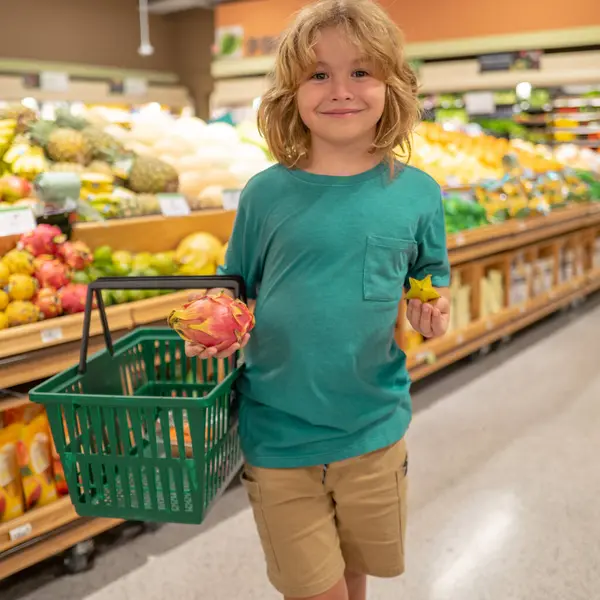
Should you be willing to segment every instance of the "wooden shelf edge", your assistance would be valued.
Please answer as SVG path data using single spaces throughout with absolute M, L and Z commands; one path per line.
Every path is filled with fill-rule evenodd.
M 83 326 L 83 313 L 69 315 L 4 330 L 0 332 L 0 359 L 36 351 L 45 348 L 56 347 L 81 339 Z M 189 292 L 178 292 L 168 295 L 107 307 L 107 315 L 112 332 L 134 329 L 134 327 L 159 320 L 166 319 L 171 309 L 186 301 Z M 90 328 L 91 337 L 103 333 L 98 313 L 94 311 Z M 45 342 L 44 335 L 48 338 Z
M 0 524 L 0 561 L 2 558 L 2 553 L 12 549 L 26 542 L 72 522 L 79 518 L 68 496 L 65 496 L 48 505 L 29 511 L 20 517 L 4 523 Z M 10 540 L 10 532 L 25 526 L 31 526 L 30 534 L 15 541 Z
M 26 405 L 30 403 L 28 396 L 21 397 L 7 396 L 9 397 L 0 398 L 0 413 L 4 411 L 11 410 Z
M 57 531 L 56 533 L 4 558 L 0 554 L 0 581 L 16 573 L 63 552 L 79 543 L 92 538 L 123 523 L 123 521 L 114 519 L 80 519 L 63 531 Z

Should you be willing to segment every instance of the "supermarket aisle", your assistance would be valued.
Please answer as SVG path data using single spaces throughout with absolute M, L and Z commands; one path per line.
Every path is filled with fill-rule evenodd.
M 402 580 L 372 582 L 370 600 L 594 600 L 600 587 L 600 471 L 597 458 L 600 447 L 600 375 L 599 362 L 600 304 L 592 306 L 550 321 L 477 364 L 455 370 L 415 390 L 417 412 L 410 434 L 412 488 L 408 572 Z M 127 600 L 176 598 L 182 600 L 275 600 L 279 597 L 268 588 L 249 510 L 241 488 L 232 489 L 203 529 L 167 526 L 157 534 L 146 534 L 101 555 L 94 570 L 79 576 L 52 581 L 32 592 L 31 580 L 0 592 L 13 600 L 47 600 L 67 597 L 76 600 Z

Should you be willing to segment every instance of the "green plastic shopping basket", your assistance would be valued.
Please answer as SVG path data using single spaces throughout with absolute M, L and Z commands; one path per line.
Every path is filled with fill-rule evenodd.
M 169 328 L 139 328 L 112 343 L 101 291 L 120 289 L 199 289 L 221 287 L 232 289 L 238 297 L 245 300 L 244 282 L 239 277 L 171 277 L 101 278 L 89 285 L 84 318 L 80 363 L 39 385 L 29 393 L 32 401 L 45 405 L 57 450 L 63 466 L 70 497 L 78 515 L 158 522 L 201 523 L 209 510 L 242 467 L 242 456 L 238 433 L 235 383 L 242 369 L 237 355 L 225 360 L 186 358 L 183 341 Z M 95 294 L 107 348 L 87 358 L 90 323 Z

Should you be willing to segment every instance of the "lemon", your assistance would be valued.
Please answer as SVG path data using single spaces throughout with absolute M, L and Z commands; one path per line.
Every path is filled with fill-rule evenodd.
M 0 261 L 0 288 L 2 288 L 8 284 L 9 277 L 11 272 L 7 265 L 2 261 Z
M 8 305 L 10 301 L 10 297 L 9 296 L 5 291 L 0 289 L 0 311 L 4 311 Z

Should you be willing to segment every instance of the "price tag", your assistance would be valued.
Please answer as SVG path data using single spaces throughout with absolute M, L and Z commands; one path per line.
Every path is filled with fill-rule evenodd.
M 63 340 L 63 333 L 61 327 L 52 327 L 50 328 L 43 329 L 40 333 L 42 343 L 46 344 Z
M 123 88 L 124 94 L 128 95 L 137 96 L 143 96 L 147 95 L 148 89 L 148 85 L 146 80 L 141 78 L 126 78 L 124 81 Z
M 460 234 L 456 234 L 455 238 L 455 242 L 457 246 L 461 246 L 464 245 L 465 241 L 465 239 L 464 235 L 459 233 Z
M 231 210 L 236 211 L 238 208 L 241 194 L 241 190 L 237 189 L 224 189 L 222 195 L 223 205 L 223 209 L 231 211 Z
M 471 115 L 494 114 L 496 111 L 496 107 L 493 93 L 489 92 L 472 92 L 464 95 L 464 101 L 467 112 Z
M 63 72 L 47 71 L 40 72 L 40 88 L 45 91 L 54 92 L 67 92 L 69 89 L 70 80 L 68 74 Z
M 463 344 L 464 340 L 464 336 L 460 334 L 456 336 L 456 344 L 459 345 Z
M 36 220 L 30 208 L 28 207 L 12 207 L 14 208 L 0 209 L 0 236 L 6 236 L 19 235 L 33 230 L 36 226 Z
M 183 195 L 179 194 L 158 194 L 158 198 L 160 205 L 162 214 L 167 217 L 175 217 L 188 216 L 191 212 L 189 205 Z
M 30 523 L 26 523 L 13 529 L 9 531 L 9 537 L 12 542 L 26 538 L 32 535 L 33 529 L 32 525 Z
M 489 332 L 490 331 L 494 328 L 494 325 L 492 321 L 491 320 L 487 320 L 486 324 L 486 328 Z
M 450 175 L 446 177 L 447 181 L 447 185 L 450 187 L 460 187 L 461 183 L 459 179 L 455 176 Z

